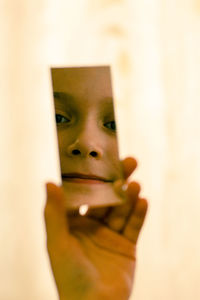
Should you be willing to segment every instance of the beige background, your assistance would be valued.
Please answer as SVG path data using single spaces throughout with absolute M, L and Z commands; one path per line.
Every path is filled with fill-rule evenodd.
M 43 215 L 45 200 L 44 182 L 51 180 L 59 183 L 58 151 L 56 143 L 56 132 L 48 66 L 56 66 L 107 64 L 112 65 L 115 97 L 119 131 L 121 156 L 132 155 L 138 159 L 139 166 L 133 178 L 141 183 L 143 196 L 148 198 L 150 205 L 145 225 L 139 240 L 138 249 L 138 260 L 135 283 L 131 300 L 184 300 L 200 298 L 199 272 L 200 268 L 200 242 L 199 238 L 200 218 L 200 186 L 199 182 L 200 160 L 200 123 L 199 119 L 200 109 L 200 0 L 126 0 L 79 0 L 73 1 L 33 0 L 6 0 L 0 2 L 0 178 L 0 300 L 54 300 L 58 299 L 45 247 L 45 233 Z

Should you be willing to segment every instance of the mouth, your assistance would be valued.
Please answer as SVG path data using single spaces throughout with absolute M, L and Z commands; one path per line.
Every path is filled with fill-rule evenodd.
M 96 184 L 109 183 L 113 182 L 113 181 L 100 176 L 95 175 L 91 174 L 73 173 L 69 173 L 65 174 L 62 174 L 62 178 L 65 182 L 66 181 L 74 183 L 79 183 L 92 184 Z

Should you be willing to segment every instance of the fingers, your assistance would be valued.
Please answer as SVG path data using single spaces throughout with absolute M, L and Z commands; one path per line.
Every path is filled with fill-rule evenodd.
M 87 214 L 88 217 L 92 217 L 99 220 L 104 219 L 109 213 L 112 209 L 113 208 L 109 206 L 106 207 L 90 208 L 87 213 Z M 121 198 L 121 201 L 122 203 L 126 201 L 125 196 L 125 192 L 122 188 L 124 184 L 124 181 L 121 179 L 117 180 L 113 183 L 113 189 L 116 194 Z M 119 201 L 118 199 L 117 201 Z
M 136 244 L 139 234 L 143 225 L 147 210 L 148 206 L 147 200 L 143 198 L 138 198 L 134 209 L 128 221 L 126 226 L 123 231 L 123 236 L 124 236 L 128 239 L 135 244 Z
M 137 166 L 137 162 L 134 158 L 130 157 L 128 157 L 121 161 L 122 170 L 124 175 L 124 179 L 126 180 L 131 174 L 135 169 Z M 87 212 L 87 216 L 100 220 L 104 219 L 110 212 L 114 208 L 110 207 L 106 207 L 102 208 L 99 208 L 91 209 Z M 125 195 L 125 193 L 122 187 L 124 186 L 125 181 L 121 179 L 115 181 L 113 187 L 115 191 L 121 199 L 124 199 Z
M 47 199 L 44 212 L 45 221 L 47 234 L 47 247 L 50 248 L 60 244 L 59 240 L 63 240 L 63 238 L 67 235 L 68 231 L 66 215 L 66 211 L 64 203 L 65 203 L 65 197 L 62 188 L 57 186 L 53 183 L 49 183 L 46 185 L 47 191 Z
M 127 200 L 126 200 L 124 204 L 119 206 L 113 207 L 104 219 L 104 223 L 111 229 L 118 232 L 121 232 L 125 226 L 129 217 L 129 216 L 132 212 L 139 194 L 140 190 L 140 185 L 136 182 L 130 182 L 128 186 L 127 191 L 125 192 Z
M 99 207 L 97 208 L 92 208 L 92 209 L 90 208 L 87 213 L 87 217 L 91 217 L 96 219 L 99 220 L 100 220 L 106 216 L 110 208 L 106 207 Z
M 132 157 L 128 157 L 126 158 L 121 162 L 124 175 L 125 180 L 129 177 L 136 168 L 137 166 L 137 161 Z

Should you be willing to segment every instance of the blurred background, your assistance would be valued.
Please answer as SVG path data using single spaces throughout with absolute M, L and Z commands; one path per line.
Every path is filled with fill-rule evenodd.
M 119 142 L 121 158 L 130 155 L 138 159 L 138 167 L 132 178 L 140 182 L 142 189 L 141 195 L 149 200 L 149 211 L 138 243 L 136 276 L 131 300 L 177 300 L 200 299 L 199 271 L 200 267 L 200 241 L 199 237 L 200 219 L 200 186 L 199 182 L 200 160 L 200 123 L 199 119 L 200 107 L 200 0 L 78 0 L 74 1 L 56 0 L 1 0 L 0 6 L 0 167 L 0 300 L 54 300 L 58 298 L 46 250 L 46 237 L 43 214 L 46 197 L 45 184 L 48 180 L 60 184 L 57 141 L 53 102 L 51 90 L 50 66 L 110 65 L 112 69 L 113 87 L 119 133 Z

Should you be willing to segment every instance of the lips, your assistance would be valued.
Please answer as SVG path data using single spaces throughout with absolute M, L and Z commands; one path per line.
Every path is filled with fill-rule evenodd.
M 72 178 L 76 178 L 90 180 L 94 180 L 106 182 L 112 182 L 112 180 L 107 179 L 103 177 L 91 174 L 74 173 L 73 173 L 66 173 L 62 174 L 62 176 L 63 179 Z

